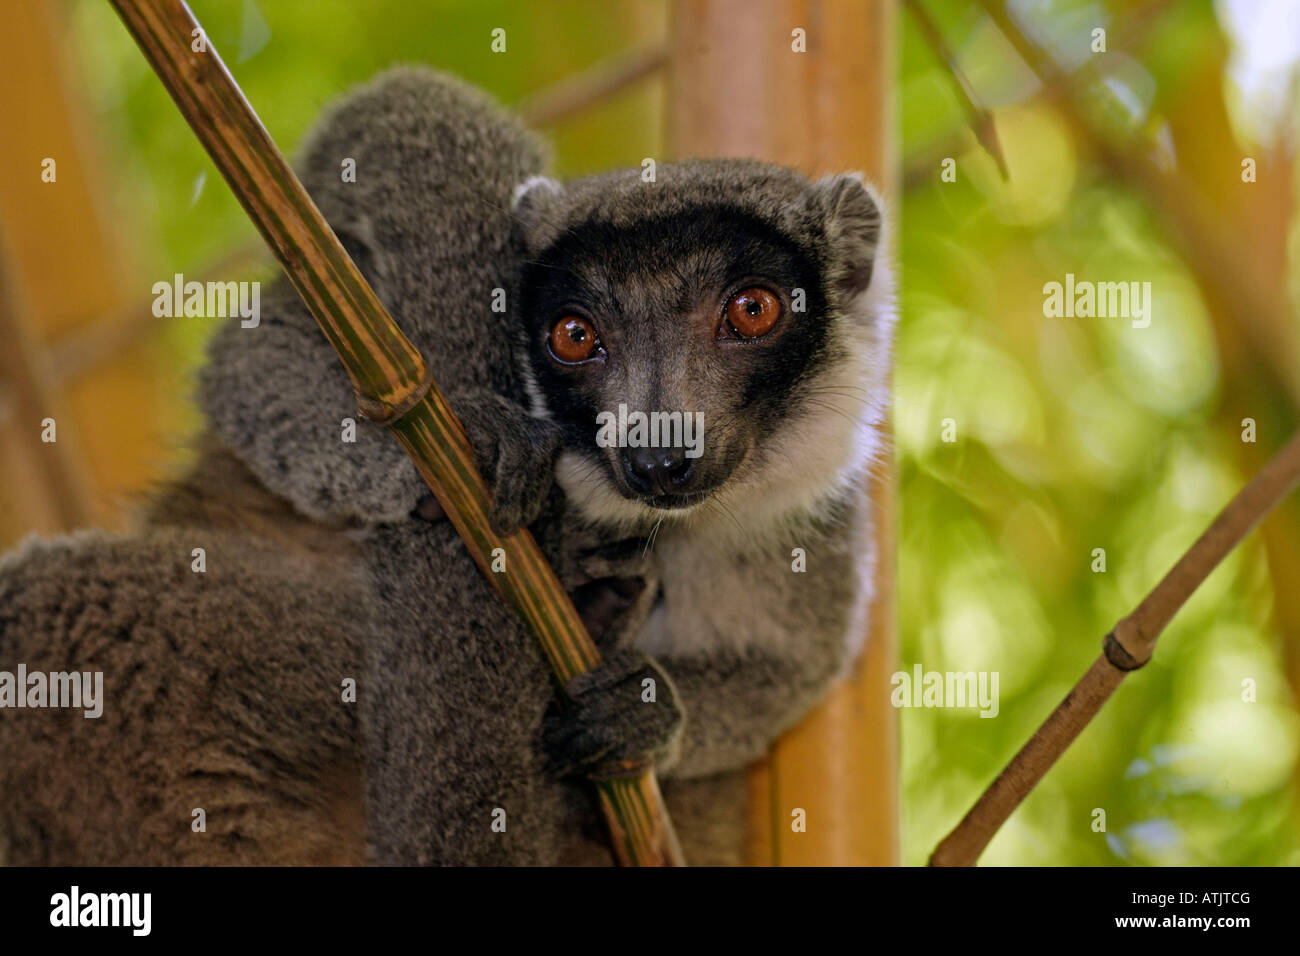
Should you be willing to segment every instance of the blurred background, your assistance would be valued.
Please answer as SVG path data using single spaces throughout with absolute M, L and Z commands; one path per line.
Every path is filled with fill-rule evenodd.
M 902 277 L 896 374 L 897 660 L 888 670 L 998 671 L 1001 696 L 998 719 L 980 719 L 977 710 L 901 709 L 899 719 L 901 862 L 919 865 L 1095 658 L 1103 638 L 1300 423 L 1300 264 L 1294 220 L 1300 19 L 1289 2 L 923 2 L 886 6 L 886 80 L 893 120 L 887 183 Z M 211 320 L 152 318 L 150 286 L 161 279 L 270 278 L 273 269 L 250 224 L 106 2 L 99 0 L 12 4 L 0 48 L 6 114 L 0 121 L 0 333 L 10 342 L 0 382 L 0 546 L 78 526 L 126 527 L 133 496 L 174 469 L 198 423 L 188 394 Z M 994 840 L 982 862 L 1031 865 L 1300 864 L 1300 504 L 1293 497 L 1218 569 L 1174 620 L 1151 663 L 1127 682 Z M 581 175 L 662 155 L 674 105 L 663 67 L 682 38 L 669 0 L 425 0 L 317 1 L 195 0 L 190 5 L 280 148 L 291 154 L 322 105 L 393 62 L 426 62 L 451 70 L 521 108 L 551 136 L 559 176 Z M 1123 318 L 1045 318 L 1043 285 L 1076 279 L 1152 283 L 1152 323 L 1139 329 Z M 790 26 L 833 27 L 834 3 L 801 0 Z M 49 413 L 58 419 L 58 457 L 40 452 L 38 423 Z M 43 158 L 56 158 L 58 186 L 40 181 Z M 506 27 L 507 54 L 491 53 L 492 29 Z M 1093 831 L 1096 807 L 1106 811 L 1106 832 Z

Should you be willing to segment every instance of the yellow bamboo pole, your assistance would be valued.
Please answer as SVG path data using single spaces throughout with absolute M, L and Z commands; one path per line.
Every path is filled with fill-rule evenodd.
M 104 368 L 75 383 L 54 380 L 47 344 L 75 333 L 91 314 L 120 307 L 128 295 L 132 229 L 112 229 L 91 113 L 79 97 L 78 61 L 69 48 L 68 10 L 63 4 L 7 4 L 4 31 L 0 32 L 0 89 L 16 92 L 4 102 L 0 177 L 0 229 L 5 235 L 5 305 L 9 322 L 22 324 L 0 336 L 0 433 L 0 549 L 33 530 L 53 532 L 111 518 L 103 505 L 146 479 L 144 466 L 170 407 L 157 400 L 156 385 L 136 367 Z M 40 423 L 43 417 L 57 418 L 57 443 L 40 442 Z
M 757 158 L 797 167 L 811 175 L 861 169 L 889 195 L 893 193 L 894 171 L 890 117 L 894 5 L 887 0 L 677 0 L 674 10 L 669 129 L 670 146 L 677 157 L 734 156 Z M 766 763 L 750 779 L 750 861 L 762 865 L 856 864 L 895 865 L 898 861 L 897 721 L 889 700 L 889 678 L 897 664 L 894 594 L 895 506 L 892 455 L 880 464 L 872 491 L 878 553 L 876 599 L 870 612 L 868 642 L 854 677 L 837 687 L 826 702 L 774 747 Z M 806 810 L 807 832 L 791 832 L 791 810 Z M 796 52 L 796 30 L 802 30 L 807 52 Z
M 41 357 L 33 345 L 26 325 L 33 315 L 30 303 L 19 281 L 6 238 L 0 229 L 0 339 L 7 343 L 0 351 L 0 372 L 13 395 L 16 414 L 14 425 L 22 448 L 40 479 L 38 483 L 42 496 L 57 518 L 59 530 L 71 530 L 86 523 L 89 517 L 89 495 L 83 469 L 78 466 L 71 448 L 73 440 L 70 421 L 58 424 Z M 56 422 L 55 442 L 44 442 L 41 436 L 43 421 L 48 418 Z
M 488 496 L 463 429 L 428 373 L 421 355 L 404 335 L 367 284 L 280 153 L 186 5 L 178 0 L 109 0 L 287 274 L 349 372 L 362 414 L 389 427 L 417 466 L 488 580 L 535 632 L 561 685 L 599 663 L 600 657 L 569 598 L 526 528 L 503 539 L 490 529 Z M 683 860 L 652 769 L 630 761 L 623 776 L 595 781 L 620 862 L 635 865 L 680 865 Z M 499 548 L 505 553 L 508 573 L 491 573 L 492 553 Z

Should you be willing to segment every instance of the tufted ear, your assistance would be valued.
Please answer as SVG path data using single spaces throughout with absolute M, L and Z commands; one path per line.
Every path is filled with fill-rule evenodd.
M 543 176 L 531 176 L 518 185 L 514 191 L 512 209 L 516 239 L 529 256 L 534 255 L 549 245 L 559 236 L 561 229 L 557 222 L 557 214 L 564 191 L 563 185 L 556 180 Z
M 848 299 L 864 293 L 869 287 L 882 233 L 882 216 L 879 201 L 861 174 L 847 173 L 824 177 L 813 184 L 810 190 L 810 206 L 817 214 L 832 252 L 835 278 L 844 297 Z

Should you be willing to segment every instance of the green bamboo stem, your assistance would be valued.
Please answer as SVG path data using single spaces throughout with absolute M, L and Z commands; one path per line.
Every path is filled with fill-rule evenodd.
M 490 530 L 488 496 L 463 429 L 436 385 L 428 379 L 425 362 L 376 297 L 273 142 L 206 36 L 204 53 L 191 49 L 200 26 L 182 0 L 109 0 L 301 296 L 348 371 L 363 415 L 387 425 L 418 467 L 488 580 L 535 632 L 560 685 L 598 664 L 601 658 L 565 591 L 526 528 L 504 538 Z M 682 856 L 652 770 L 630 765 L 626 776 L 595 781 L 620 863 L 627 865 L 683 865 Z M 507 573 L 491 573 L 492 552 L 499 548 L 505 552 Z

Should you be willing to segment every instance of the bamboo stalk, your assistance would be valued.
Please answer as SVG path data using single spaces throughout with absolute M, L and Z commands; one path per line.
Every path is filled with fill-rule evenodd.
M 208 40 L 205 53 L 190 48 L 200 26 L 182 0 L 109 0 L 305 302 L 348 371 L 363 415 L 388 426 L 413 460 L 489 581 L 535 631 L 560 685 L 598 664 L 601 658 L 564 590 L 526 528 L 502 539 L 490 529 L 488 496 L 463 429 L 428 373 L 424 361 L 375 296 L 280 153 Z M 682 865 L 681 853 L 652 771 L 631 765 L 626 776 L 596 782 L 619 861 L 628 865 Z M 508 574 L 490 572 L 491 554 L 496 547 L 504 550 Z
M 669 141 L 676 157 L 744 157 L 786 164 L 813 176 L 860 169 L 889 196 L 894 194 L 895 154 L 890 114 L 895 8 L 891 0 L 767 0 L 677 0 L 672 9 L 674 58 L 669 71 Z M 898 857 L 897 711 L 889 705 L 889 675 L 898 668 L 895 593 L 897 508 L 889 422 L 882 427 L 882 450 L 870 486 L 876 554 L 875 587 L 862 659 L 817 708 L 773 745 L 766 760 L 750 773 L 748 860 L 755 865 L 897 865 Z M 792 832 L 790 812 L 798 806 L 817 824 L 800 833 Z M 807 53 L 792 54 L 792 29 L 806 30 Z
M 1300 482 L 1300 432 L 1288 444 L 1239 492 L 1133 612 L 1121 620 L 1104 640 L 1104 651 L 956 827 L 938 846 L 929 860 L 932 866 L 972 866 L 999 828 L 1106 702 L 1128 673 L 1143 666 L 1152 656 L 1159 635 L 1186 600 L 1242 538 Z

